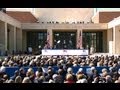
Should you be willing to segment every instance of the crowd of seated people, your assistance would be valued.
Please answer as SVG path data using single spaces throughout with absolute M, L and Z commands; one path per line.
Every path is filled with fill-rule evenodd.
M 3 58 L 5 59 L 0 59 L 0 83 L 120 83 L 120 56 L 102 56 L 104 55 L 91 57 L 89 56 L 85 57 L 75 56 L 55 56 L 57 57 L 51 56 L 43 56 L 41 55 L 37 57 L 36 56 L 28 55 L 18 55 L 16 56 L 12 55 L 14 56 L 10 56 Z M 19 69 L 14 72 L 12 76 L 11 76 L 7 73 L 6 72 L 6 68 L 10 67 L 9 68 L 19 67 Z M 101 66 L 109 67 L 109 71 L 105 68 L 102 69 L 100 74 L 99 71 L 95 68 L 98 67 L 103 67 Z M 88 73 L 84 72 L 83 68 L 81 67 L 87 67 L 89 66 L 90 68 L 90 72 Z M 71 67 L 78 67 L 76 66 L 80 66 L 80 67 L 76 73 L 73 72 L 73 68 Z M 58 71 L 54 71 L 54 66 L 58 67 Z M 24 70 L 24 67 L 29 67 L 27 71 Z M 35 72 L 33 68 L 34 67 L 38 67 L 38 68 Z M 48 68 L 45 68 L 46 67 Z

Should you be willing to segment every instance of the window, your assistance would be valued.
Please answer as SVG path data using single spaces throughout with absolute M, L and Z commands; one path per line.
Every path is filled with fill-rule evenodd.
M 27 32 L 27 47 L 32 47 L 34 49 L 38 50 L 40 46 L 42 48 L 43 48 L 45 44 L 45 42 L 47 38 L 47 31 L 45 32 L 46 31 L 42 32 Z
M 53 40 L 54 45 L 53 45 L 55 49 L 65 49 L 63 48 L 68 49 L 75 49 L 76 47 L 76 32 L 60 32 L 54 31 L 53 34 L 54 37 Z
M 91 45 L 93 45 L 93 47 L 94 47 L 96 52 L 102 52 L 103 50 L 103 38 L 102 34 L 104 33 L 101 32 L 83 32 L 83 48 L 86 49 L 90 49 Z

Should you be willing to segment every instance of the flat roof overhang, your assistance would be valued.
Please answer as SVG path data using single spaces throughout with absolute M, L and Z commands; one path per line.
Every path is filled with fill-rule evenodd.
M 116 27 L 119 27 L 120 25 L 120 15 L 119 17 L 115 18 L 111 21 L 108 23 L 108 29 Z
M 59 29 L 60 30 L 61 29 L 66 30 L 71 29 L 69 30 L 73 29 L 77 30 L 76 29 L 82 30 L 80 29 L 85 30 L 104 30 L 108 29 L 108 24 L 106 23 L 100 23 L 96 24 L 98 23 L 93 24 L 95 23 L 83 24 L 48 24 L 34 23 L 22 23 L 22 30 L 37 30 L 44 29 L 42 30 L 51 29 L 55 30 Z
M 21 28 L 21 23 L 17 20 L 11 17 L 4 13 L 0 11 L 0 21 L 7 23 L 18 28 Z

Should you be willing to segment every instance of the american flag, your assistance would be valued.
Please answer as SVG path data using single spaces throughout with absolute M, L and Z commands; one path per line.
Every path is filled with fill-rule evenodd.
M 47 42 L 49 42 L 50 38 L 49 32 L 47 32 Z
M 82 33 L 81 35 L 82 32 L 80 30 L 79 37 L 79 38 L 77 42 L 77 48 L 83 49 L 82 48 Z
M 46 49 L 50 48 L 50 36 L 48 31 L 47 33 L 47 39 L 45 43 L 44 49 Z
M 48 31 L 47 34 L 47 48 L 50 48 L 50 35 Z

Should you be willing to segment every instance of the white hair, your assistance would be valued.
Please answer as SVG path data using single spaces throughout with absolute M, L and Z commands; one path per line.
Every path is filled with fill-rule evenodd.
M 85 79 L 81 79 L 76 82 L 77 83 L 87 83 L 89 82 Z
M 50 79 L 49 82 L 50 83 L 56 83 L 54 81 Z
M 91 70 L 95 70 L 95 67 L 91 67 Z
M 73 72 L 72 68 L 69 67 L 67 70 L 68 74 L 69 73 Z
M 78 72 L 83 72 L 83 68 L 79 68 Z
M 104 68 L 103 67 L 102 72 L 107 72 L 107 70 L 108 69 Z
M 23 83 L 31 83 L 31 81 L 29 77 L 25 77 L 22 82 Z
M 53 80 L 59 75 L 55 74 L 52 76 Z
M 5 72 L 6 71 L 6 67 L 5 66 L 1 66 L 0 71 L 1 72 Z
M 39 71 L 36 71 L 35 74 L 37 77 L 39 75 Z

